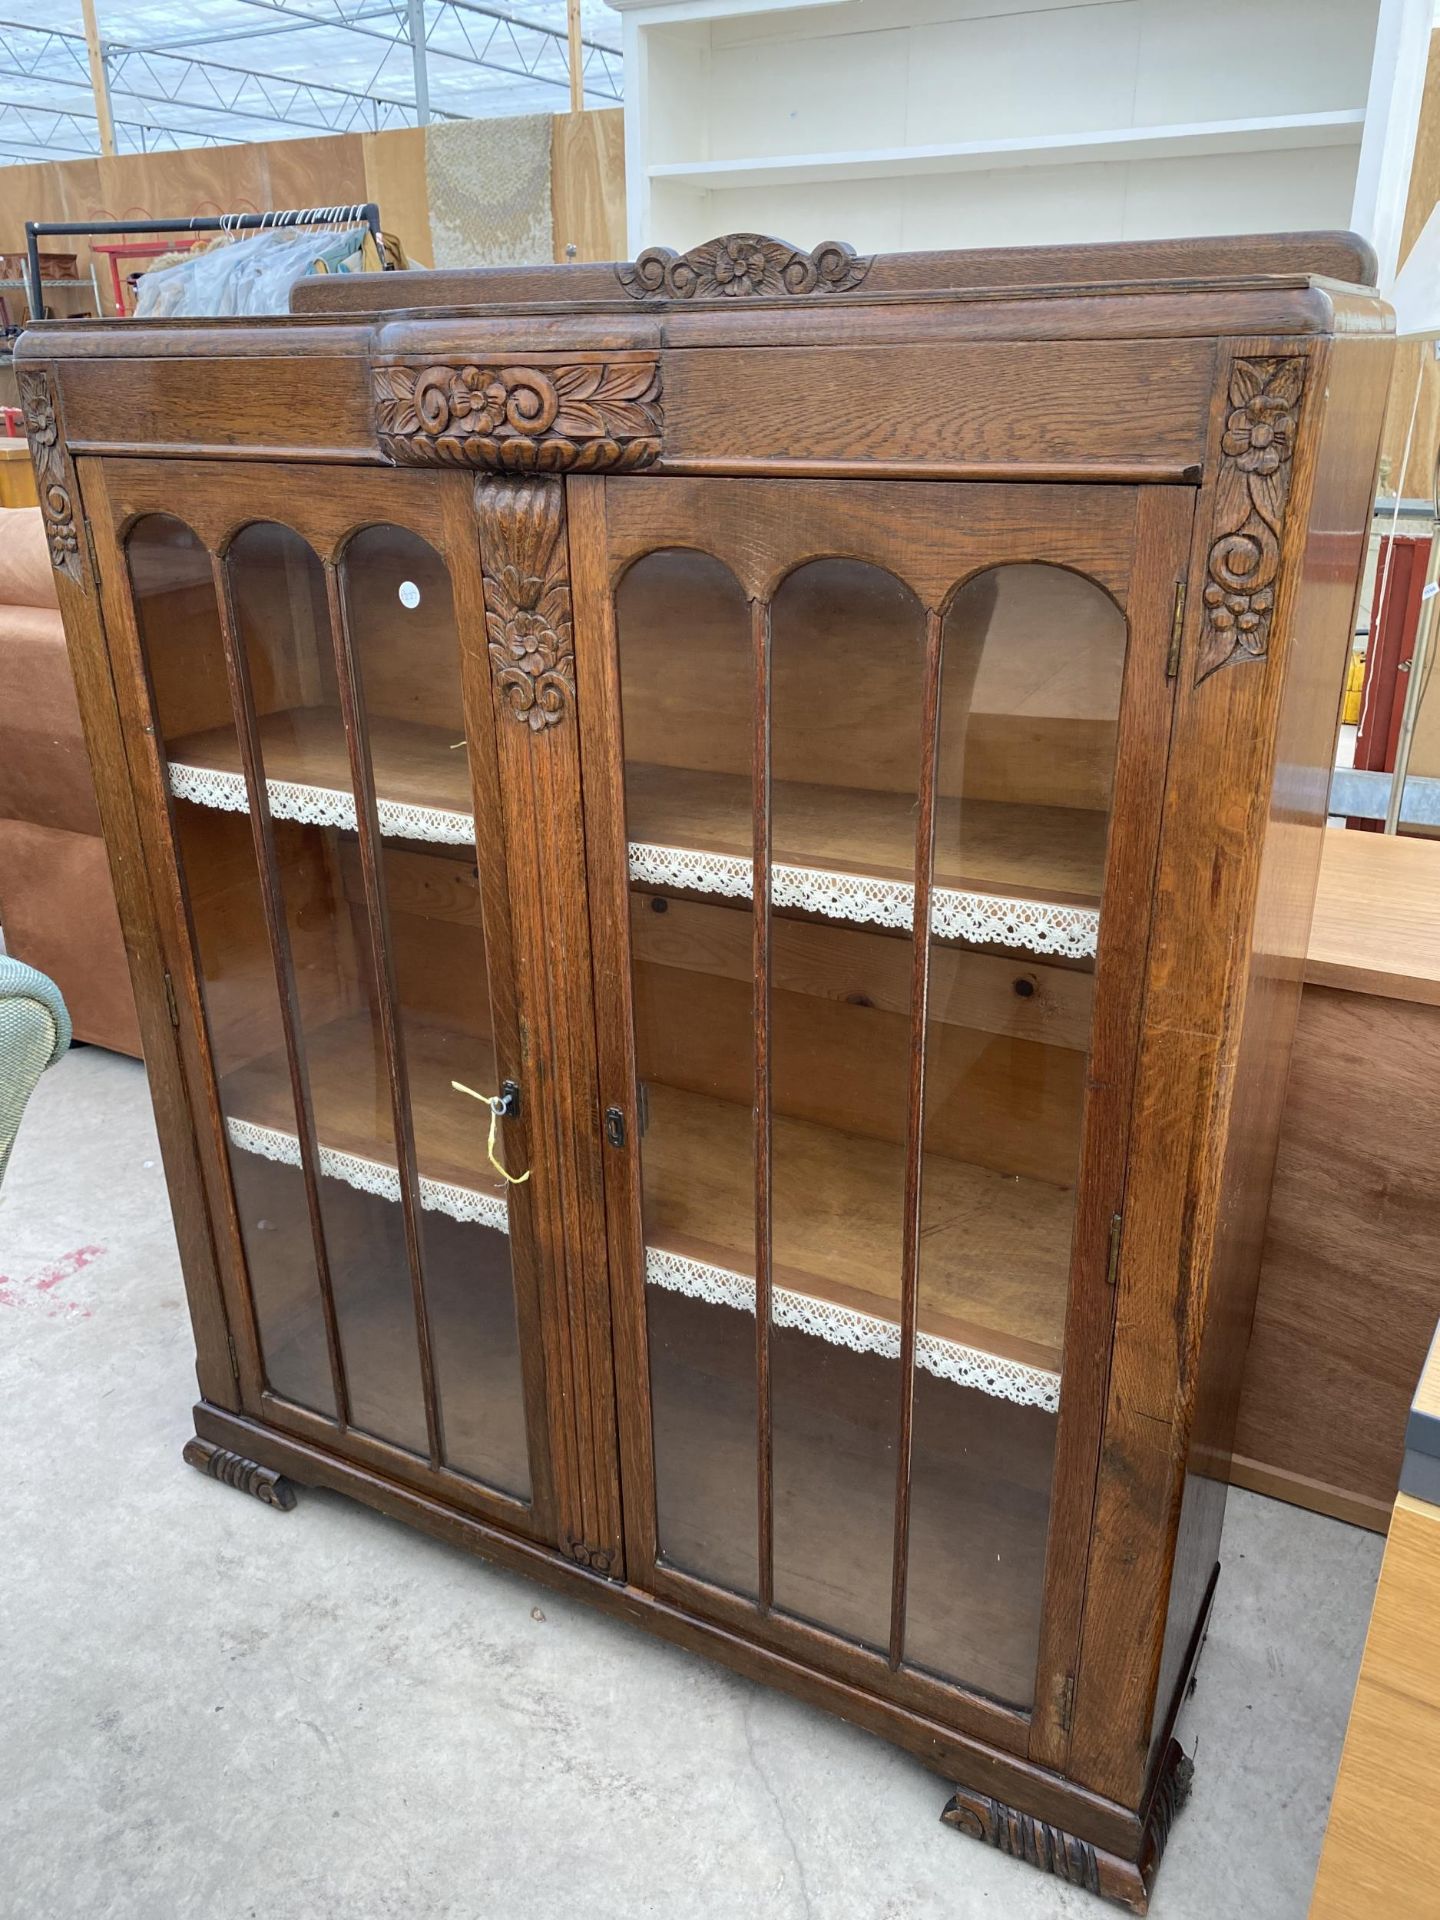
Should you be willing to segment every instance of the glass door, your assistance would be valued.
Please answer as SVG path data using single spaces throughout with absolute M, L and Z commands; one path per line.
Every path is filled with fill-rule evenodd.
M 1086 1537 L 1108 1326 L 1106 1272 L 1122 1200 L 1124 1131 L 1169 709 L 1165 662 L 1190 501 L 1121 489 L 654 479 L 571 486 L 572 529 L 602 522 L 609 574 L 576 616 L 608 632 L 619 701 L 608 753 L 615 763 L 609 882 L 626 891 L 623 1043 L 610 1048 L 607 1097 L 635 1107 L 637 1141 L 610 1174 L 635 1222 L 628 1302 L 648 1363 L 649 1419 L 639 1452 L 651 1499 L 630 1556 L 659 1591 L 1022 1750 L 1060 1692 L 1084 1565 L 1068 1566 L 1066 1540 Z
M 249 1411 L 535 1536 L 553 1533 L 545 1382 L 538 1329 L 544 1283 L 532 1221 L 524 1085 L 510 967 L 504 836 L 497 808 L 487 677 L 467 691 L 457 602 L 478 587 L 444 478 L 228 468 L 222 480 L 157 463 L 114 467 L 100 479 L 112 531 L 101 544 L 108 613 L 128 634 L 133 709 L 147 737 L 155 801 L 149 826 L 160 868 L 175 875 L 177 922 L 202 1039 L 191 1067 L 213 1119 L 212 1210 L 231 1225 L 253 1371 Z

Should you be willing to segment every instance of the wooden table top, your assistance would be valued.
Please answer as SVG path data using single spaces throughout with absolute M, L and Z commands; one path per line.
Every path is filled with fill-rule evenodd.
M 1440 841 L 1330 828 L 1326 833 L 1317 899 L 1305 973 L 1306 982 L 1415 1002 L 1440 1005 Z

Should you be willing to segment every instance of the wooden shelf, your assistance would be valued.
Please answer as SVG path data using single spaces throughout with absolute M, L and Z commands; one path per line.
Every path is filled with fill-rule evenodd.
M 504 1184 L 490 1175 L 484 1155 L 488 1117 L 483 1106 L 451 1088 L 451 1079 L 459 1079 L 482 1093 L 496 1090 L 494 1054 L 491 1042 L 406 1015 L 404 1029 L 419 1173 L 424 1179 L 503 1197 Z M 393 1169 L 395 1162 L 386 1084 L 369 1013 L 333 1021 L 304 1036 L 317 1136 L 322 1149 Z M 221 1093 L 227 1117 L 293 1137 L 295 1124 L 286 1059 L 279 1053 L 261 1057 L 226 1075 Z
M 1066 1296 L 1073 1201 L 1067 1190 L 932 1155 L 926 1158 L 919 1329 L 934 1340 L 1046 1375 L 1058 1373 Z M 774 1285 L 796 1297 L 894 1325 L 898 1320 L 898 1268 L 904 1181 L 903 1148 L 776 1115 L 774 1129 L 776 1227 Z M 650 1278 L 674 1291 L 674 1265 L 689 1262 L 708 1270 L 709 1296 L 744 1303 L 746 1273 L 753 1273 L 753 1145 L 749 1109 L 651 1083 L 649 1124 L 642 1150 Z M 409 1018 L 405 1028 L 419 1173 L 454 1196 L 485 1196 L 493 1203 L 482 1223 L 503 1228 L 504 1185 L 484 1173 L 485 1110 L 449 1086 L 455 1077 L 485 1092 L 496 1084 L 490 1043 Z M 395 1168 L 386 1092 L 376 1060 L 370 1017 L 367 1013 L 334 1021 L 305 1037 L 321 1158 L 356 1161 L 361 1171 Z M 287 1153 L 246 1142 L 246 1128 L 294 1143 L 294 1118 L 284 1057 L 272 1053 L 226 1075 L 221 1096 L 236 1144 L 298 1162 L 298 1145 Z M 976 1381 L 961 1352 L 946 1376 Z M 1028 1383 L 1043 1404 L 1054 1400 L 1053 1381 Z
M 701 191 L 833 181 L 852 181 L 968 171 L 994 171 L 1064 164 L 1136 161 L 1359 144 L 1363 130 L 1364 107 L 1341 110 L 1078 132 L 816 153 L 653 163 L 647 170 L 651 182 L 671 182 Z
M 1108 819 L 1099 810 L 941 797 L 937 803 L 933 925 L 937 936 L 1082 959 L 1095 953 Z M 810 907 L 829 918 L 906 928 L 912 923 L 915 804 L 906 794 L 781 781 L 772 787 L 773 895 L 778 909 Z M 632 876 L 638 884 L 732 897 L 750 892 L 750 785 L 743 776 L 631 763 L 626 773 Z M 376 715 L 369 721 L 380 827 L 386 837 L 465 845 L 474 839 L 467 758 L 443 730 Z M 334 708 L 299 708 L 264 715 L 258 724 L 271 812 L 277 818 L 354 831 L 356 818 L 343 725 Z M 245 812 L 247 799 L 236 736 L 228 727 L 178 737 L 169 743 L 170 786 L 177 798 L 216 808 Z M 1008 901 L 1028 910 L 1017 915 L 1004 910 Z
M 371 713 L 368 728 L 382 830 L 403 837 L 407 827 L 420 838 L 467 842 L 473 837 L 472 796 L 467 759 L 458 723 L 454 732 Z M 341 716 L 335 707 L 289 709 L 260 716 L 258 729 L 272 812 L 278 817 L 354 827 L 355 818 L 349 759 Z M 178 737 L 167 743 L 173 788 L 180 796 L 241 811 L 246 805 L 238 740 L 233 729 L 226 727 Z
M 933 1155 L 925 1156 L 919 1323 L 920 1332 L 1030 1367 L 1059 1370 L 1074 1200 L 1070 1190 Z M 902 1147 L 776 1114 L 773 1121 L 774 1218 L 773 1285 L 897 1323 L 905 1155 Z M 650 1082 L 650 1119 L 642 1150 L 647 1244 L 725 1270 L 753 1274 L 753 1130 L 750 1109 Z
M 936 809 L 934 885 L 950 889 L 979 891 L 1091 908 L 1098 907 L 1103 881 L 1108 816 L 1093 810 L 940 797 Z M 772 861 L 908 882 L 913 880 L 916 808 L 913 795 L 775 781 L 772 790 Z M 626 768 L 627 823 L 631 841 L 680 847 L 751 859 L 751 784 L 743 776 L 631 763 Z

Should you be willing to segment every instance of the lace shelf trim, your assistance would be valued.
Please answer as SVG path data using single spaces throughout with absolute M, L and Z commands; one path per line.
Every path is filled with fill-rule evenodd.
M 921 1332 L 917 1334 L 916 1362 L 938 1378 L 1022 1405 L 1056 1413 L 1059 1402 L 1059 1375 Z M 777 1327 L 792 1328 L 854 1351 L 899 1359 L 901 1330 L 894 1323 L 788 1289 L 772 1288 L 772 1322 Z M 754 1279 L 661 1249 L 649 1248 L 646 1254 L 646 1281 L 662 1289 L 753 1314 L 755 1310 Z M 420 1177 L 421 1206 L 507 1234 L 509 1226 L 506 1198 Z M 319 1152 L 320 1172 L 398 1204 L 400 1197 L 399 1175 L 394 1167 L 322 1146 Z M 302 1164 L 297 1136 L 232 1117 L 226 1127 L 235 1147 L 286 1165 Z
M 932 936 L 1078 959 L 1093 957 L 1098 948 L 1099 912 L 1092 909 L 943 888 L 932 889 L 930 919 Z M 827 917 L 909 930 L 913 921 L 913 887 L 910 883 L 777 863 L 771 870 L 772 904 L 811 912 Z M 640 884 L 670 886 L 733 898 L 752 897 L 752 862 L 740 857 L 645 843 L 630 843 L 629 877 Z
M 1060 1375 L 918 1331 L 915 1361 L 936 1377 L 999 1398 L 1052 1413 L 1058 1411 Z M 896 1323 L 799 1292 L 772 1286 L 771 1313 L 773 1326 L 798 1330 L 857 1352 L 898 1360 L 901 1348 L 900 1328 Z M 647 1281 L 666 1290 L 754 1314 L 756 1288 L 753 1279 L 667 1251 L 647 1248 Z
M 268 779 L 266 785 L 272 817 L 307 824 L 354 831 L 357 826 L 356 804 L 350 791 Z M 468 846 L 473 843 L 474 828 L 472 815 L 378 798 L 377 815 L 382 836 Z M 173 762 L 169 766 L 169 784 L 173 797 L 218 810 L 248 812 L 249 804 L 245 780 L 242 773 Z
M 1074 959 L 1094 958 L 1098 944 L 1099 913 L 1092 909 L 943 888 L 932 889 L 930 919 L 932 936 Z M 910 883 L 777 863 L 771 873 L 772 904 L 837 919 L 909 930 L 913 919 L 913 887 Z M 730 898 L 752 897 L 752 864 L 741 857 L 646 843 L 629 844 L 629 877 L 640 884 L 675 887 Z M 358 822 L 351 792 L 269 779 L 267 789 L 272 817 L 353 832 Z M 468 846 L 475 840 L 472 815 L 379 798 L 376 811 L 382 836 Z M 248 793 L 242 773 L 172 762 L 168 773 L 173 796 L 222 811 L 248 812 Z
M 462 1223 L 476 1223 L 508 1234 L 508 1211 L 506 1198 L 422 1177 L 419 1182 L 421 1204 L 424 1209 L 444 1213 Z M 349 1184 L 354 1188 L 398 1204 L 401 1198 L 400 1175 L 395 1167 L 323 1146 L 319 1148 L 319 1172 Z M 299 1140 L 295 1135 L 231 1117 L 227 1122 L 228 1135 L 237 1148 L 280 1163 L 298 1166 L 302 1164 Z

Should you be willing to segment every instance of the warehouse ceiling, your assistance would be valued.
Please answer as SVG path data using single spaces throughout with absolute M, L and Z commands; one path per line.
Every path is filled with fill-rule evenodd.
M 122 0 L 95 0 L 119 153 L 389 128 L 447 119 L 568 110 L 569 91 L 565 0 L 529 0 L 513 6 L 470 0 Z M 80 0 L 0 0 L 0 164 L 81 157 L 101 151 Z M 614 106 L 623 98 L 618 17 L 600 0 L 581 0 L 586 107 Z M 417 77 L 416 48 L 424 43 L 424 72 Z

